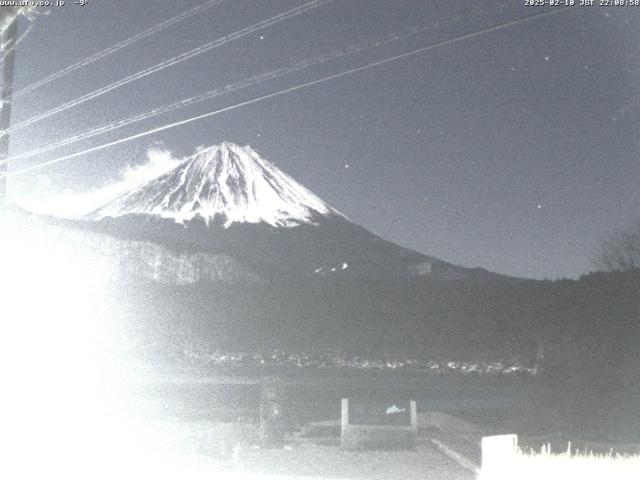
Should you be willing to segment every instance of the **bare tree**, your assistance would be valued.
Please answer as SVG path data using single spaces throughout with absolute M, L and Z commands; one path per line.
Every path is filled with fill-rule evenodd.
M 640 268 L 640 222 L 637 222 L 630 227 L 615 234 L 608 238 L 601 240 L 598 253 L 595 259 L 595 264 L 598 269 L 608 271 L 623 271 L 636 268 Z

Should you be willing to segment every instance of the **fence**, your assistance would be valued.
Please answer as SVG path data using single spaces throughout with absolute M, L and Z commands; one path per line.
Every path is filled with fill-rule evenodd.
M 349 405 L 349 399 L 343 398 L 341 406 L 341 445 L 343 449 L 350 450 L 377 449 L 383 450 L 394 449 L 410 449 L 415 447 L 417 436 L 417 422 L 416 401 L 409 401 L 409 412 L 410 418 L 409 425 L 377 425 L 353 424 L 350 422 Z

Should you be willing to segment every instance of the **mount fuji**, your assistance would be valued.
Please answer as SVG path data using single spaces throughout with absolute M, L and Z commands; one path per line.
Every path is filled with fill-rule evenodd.
M 225 143 L 198 151 L 171 170 L 108 201 L 83 218 L 65 219 L 34 215 L 17 208 L 0 214 L 0 226 L 9 242 L 7 252 L 25 284 L 60 281 L 67 296 L 54 302 L 64 312 L 76 302 L 89 303 L 88 316 L 94 304 L 79 296 L 75 287 L 87 282 L 96 293 L 96 314 L 108 316 L 109 335 L 124 348 L 182 365 L 209 365 L 220 352 L 248 352 L 249 356 L 240 355 L 240 364 L 259 353 L 281 363 L 282 355 L 273 356 L 275 350 L 296 354 L 286 357 L 301 366 L 314 357 L 322 364 L 337 352 L 336 365 L 345 366 L 341 358 L 379 356 L 426 360 L 476 359 L 535 359 L 548 345 L 552 356 L 568 349 L 558 338 L 581 339 L 586 311 L 600 312 L 602 304 L 618 305 L 608 317 L 620 323 L 620 332 L 632 332 L 637 308 L 638 273 L 596 274 L 577 281 L 537 281 L 504 276 L 483 270 L 459 267 L 384 240 L 353 222 L 250 148 Z M 589 320 L 589 332 L 603 332 L 602 317 L 597 315 Z M 42 323 L 65 317 L 63 313 L 51 317 L 44 307 Z M 580 332 L 568 334 L 571 324 L 580 325 Z M 611 347 L 617 359 L 610 365 L 618 365 L 619 350 Z M 33 334 L 42 335 L 34 321 Z M 588 302 L 576 310 L 576 302 Z
M 513 297 L 529 284 L 484 270 L 459 267 L 387 241 L 355 223 L 247 146 L 224 143 L 206 148 L 176 164 L 174 168 L 116 196 L 81 218 L 69 219 L 31 215 L 19 209 L 12 213 L 28 238 L 38 238 L 45 250 L 56 244 L 73 254 L 74 261 L 107 278 L 104 296 L 115 324 L 138 325 L 141 332 L 151 331 L 150 344 L 171 345 L 179 349 L 192 338 L 225 351 L 322 350 L 422 353 L 465 351 L 492 343 L 491 332 L 499 332 L 512 351 L 522 348 L 513 319 Z M 511 336 L 502 333 L 514 330 Z
M 249 146 L 243 147 L 227 142 L 201 150 L 168 173 L 155 180 L 117 198 L 89 215 L 90 220 L 108 217 L 119 217 L 130 214 L 145 214 L 168 218 L 180 223 L 199 217 L 207 223 L 220 223 L 226 228 L 235 223 L 262 223 L 274 227 L 291 227 L 306 223 L 313 223 L 318 216 L 328 217 L 340 214 L 312 193 L 258 154 Z
M 244 270 L 264 279 L 275 276 L 314 276 L 355 275 L 373 278 L 400 276 L 423 276 L 440 281 L 463 278 L 481 271 L 458 267 L 387 241 L 354 223 L 248 146 L 225 142 L 198 151 L 180 163 L 172 170 L 109 201 L 81 219 L 70 222 L 74 227 L 104 234 L 127 242 L 126 249 L 138 248 L 143 241 L 147 251 L 150 244 L 163 249 L 162 259 L 168 254 L 172 265 L 188 260 L 188 271 L 196 271 L 191 279 L 207 279 L 208 275 L 199 273 L 205 267 L 199 264 L 204 257 L 208 266 L 212 256 L 223 256 L 228 264 L 230 258 Z M 163 260 L 154 259 L 151 266 L 167 271 Z

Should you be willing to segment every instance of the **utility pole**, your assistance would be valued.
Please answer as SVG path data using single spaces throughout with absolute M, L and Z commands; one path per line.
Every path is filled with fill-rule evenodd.
M 13 91 L 14 63 L 15 63 L 15 43 L 17 40 L 17 31 L 18 15 L 8 21 L 12 22 L 2 31 L 2 45 L 9 49 L 4 59 L 2 69 L 2 84 L 0 88 L 0 131 L 4 131 L 8 130 L 10 126 L 11 110 L 11 98 Z M 7 178 L 8 166 L 6 162 L 9 151 L 9 135 L 7 134 L 0 137 L 0 212 L 6 208 L 7 182 Z M 5 12 L 0 12 L 0 22 L 6 21 L 8 16 Z

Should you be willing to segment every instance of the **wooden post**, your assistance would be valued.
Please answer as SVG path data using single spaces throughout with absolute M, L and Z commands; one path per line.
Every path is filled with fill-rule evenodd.
M 341 428 L 340 432 L 341 438 L 341 449 L 347 449 L 349 448 L 347 440 L 348 439 L 349 419 L 349 398 L 341 398 Z
M 349 424 L 349 399 L 344 397 L 341 401 L 341 424 L 342 428 L 343 428 Z
M 412 430 L 416 432 L 418 427 L 416 401 L 411 399 L 410 404 L 410 425 Z

